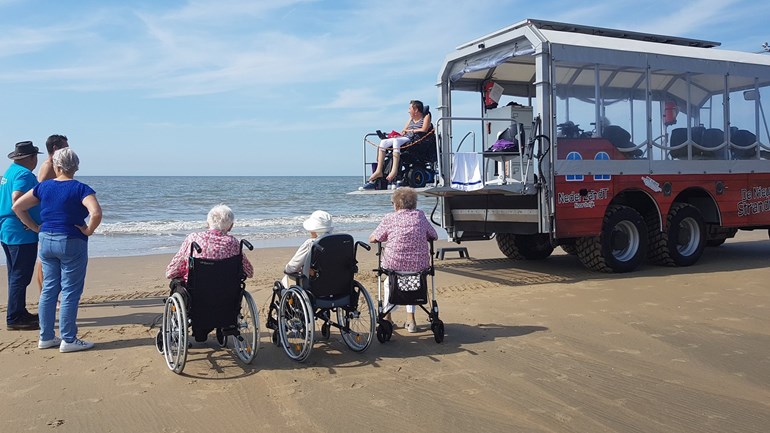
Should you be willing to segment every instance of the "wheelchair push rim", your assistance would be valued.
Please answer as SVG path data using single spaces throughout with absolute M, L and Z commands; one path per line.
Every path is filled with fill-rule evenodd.
M 186 306 L 182 297 L 179 293 L 175 293 L 167 299 L 164 308 L 162 329 L 163 339 L 163 350 L 164 358 L 169 369 L 178 374 L 182 372 L 184 368 L 187 356 L 188 342 Z
M 238 322 L 239 334 L 233 338 L 233 347 L 240 359 L 247 364 L 251 363 L 255 357 L 259 349 L 259 322 L 258 311 L 255 303 L 250 293 L 244 290 L 241 304 L 241 308 L 238 317 Z
M 279 335 L 279 341 L 287 355 L 293 360 L 302 362 L 310 355 L 314 337 L 314 313 L 310 302 L 303 290 L 293 285 L 283 293 L 279 305 L 278 317 Z
M 337 308 L 337 320 L 341 327 L 341 334 L 344 341 L 349 348 L 356 352 L 362 352 L 366 350 L 372 342 L 375 332 L 375 311 L 373 302 L 367 290 L 359 283 L 355 280 L 353 290 L 358 290 L 358 296 L 353 296 L 359 301 L 353 308 Z

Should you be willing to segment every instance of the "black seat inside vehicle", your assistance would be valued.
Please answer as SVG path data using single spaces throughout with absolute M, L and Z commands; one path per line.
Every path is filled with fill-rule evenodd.
M 721 129 L 715 128 L 710 128 L 703 131 L 702 146 L 710 149 L 719 147 L 724 141 L 724 133 Z M 697 154 L 702 157 L 710 159 L 727 159 L 723 157 L 727 155 L 726 148 L 716 150 L 708 150 L 694 149 L 693 155 L 696 155 L 695 150 L 698 150 Z
M 757 155 L 756 148 L 751 147 L 756 141 L 756 135 L 750 131 L 736 128 L 734 132 L 731 128 L 731 142 L 733 145 L 731 149 L 733 157 L 736 159 L 748 159 L 755 158 Z
M 679 146 L 687 141 L 687 128 L 676 128 L 671 131 L 670 142 L 670 147 Z M 691 128 L 692 140 L 695 143 L 700 145 L 702 143 L 702 139 L 705 128 L 701 126 L 696 126 Z M 688 146 L 684 146 L 680 148 L 672 150 L 670 154 L 672 158 L 683 159 L 687 159 L 688 153 Z M 701 150 L 693 147 L 693 155 L 696 156 Z
M 608 125 L 602 130 L 603 137 L 608 139 L 616 148 L 620 150 L 626 158 L 637 158 L 642 156 L 643 152 L 639 149 L 623 152 L 623 150 L 635 148 L 635 146 L 631 141 L 631 136 L 629 132 L 620 126 L 614 125 Z

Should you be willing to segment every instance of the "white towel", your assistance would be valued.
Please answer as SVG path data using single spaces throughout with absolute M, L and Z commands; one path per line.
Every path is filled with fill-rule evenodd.
M 481 175 L 482 155 L 477 153 L 469 152 L 464 153 L 455 153 L 453 156 L 451 176 L 451 187 L 455 189 L 466 191 L 473 191 L 483 188 L 483 184 Z

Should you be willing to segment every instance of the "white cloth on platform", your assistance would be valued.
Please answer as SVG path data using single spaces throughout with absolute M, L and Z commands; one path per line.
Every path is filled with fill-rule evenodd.
M 460 152 L 453 155 L 451 178 L 451 187 L 455 189 L 466 191 L 473 191 L 483 188 L 481 169 L 483 160 L 481 154 L 473 152 Z

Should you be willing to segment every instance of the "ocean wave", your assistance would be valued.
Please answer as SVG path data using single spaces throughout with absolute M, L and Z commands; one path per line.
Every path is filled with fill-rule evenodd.
M 97 235 L 111 236 L 130 235 L 141 235 L 174 236 L 183 235 L 191 232 L 204 230 L 208 227 L 205 221 L 182 221 L 178 220 L 166 221 L 155 221 L 104 222 L 100 225 L 96 232 Z M 258 235 L 262 238 L 291 237 L 303 232 L 302 223 L 308 216 L 294 216 L 290 217 L 243 219 L 236 218 L 234 233 Z M 374 228 L 382 218 L 382 215 L 343 215 L 334 217 L 334 225 L 338 231 L 355 230 L 360 230 L 367 227 Z

